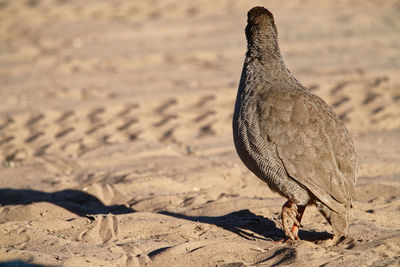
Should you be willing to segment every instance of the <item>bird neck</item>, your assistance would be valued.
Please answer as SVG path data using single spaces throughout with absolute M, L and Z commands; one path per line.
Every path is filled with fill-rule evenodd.
M 272 86 L 277 85 L 281 85 L 281 86 L 285 83 L 289 82 L 293 83 L 295 80 L 294 78 L 288 69 L 282 57 L 278 46 L 274 44 L 269 44 L 264 46 L 256 45 L 249 46 L 246 56 L 245 62 L 246 66 L 246 71 L 249 76 L 256 76 L 260 83 L 264 85 L 264 88 L 268 89 L 268 85 Z
M 245 74 L 248 78 L 251 76 L 258 80 L 259 84 L 263 84 L 262 88 L 267 89 L 271 86 L 277 85 L 282 86 L 286 84 L 294 86 L 300 85 L 298 81 L 294 78 L 288 69 L 282 57 L 278 43 L 278 35 L 276 29 L 273 24 L 272 28 L 264 27 L 256 27 L 253 25 L 248 25 L 246 29 L 246 36 L 248 45 L 245 62 Z
M 261 60 L 275 59 L 277 60 L 281 59 L 280 49 L 278 43 L 278 36 L 277 32 L 276 27 L 272 26 L 266 27 L 268 26 L 261 26 L 248 24 L 245 31 L 246 35 L 248 52 L 247 50 L 247 56 L 260 59 Z

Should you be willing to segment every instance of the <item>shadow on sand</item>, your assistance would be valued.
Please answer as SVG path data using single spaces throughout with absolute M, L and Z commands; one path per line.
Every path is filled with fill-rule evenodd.
M 88 216 L 98 214 L 128 214 L 136 211 L 123 205 L 112 205 L 108 206 L 104 204 L 96 197 L 88 193 L 77 190 L 65 190 L 49 193 L 34 190 L 24 189 L 0 189 L 0 206 L 11 205 L 24 205 L 41 202 L 48 202 L 59 206 L 80 216 Z M 157 213 L 177 218 L 201 223 L 212 224 L 234 233 L 246 239 L 252 240 L 259 239 L 275 241 L 281 240 L 285 238 L 284 232 L 276 226 L 275 222 L 262 216 L 257 215 L 246 209 L 220 216 L 192 216 L 166 211 L 160 211 Z M 332 234 L 325 232 L 315 232 L 304 230 L 300 230 L 299 235 L 301 239 L 309 241 L 325 240 L 332 238 Z
M 96 197 L 88 193 L 77 190 L 65 190 L 49 193 L 34 190 L 24 189 L 9 189 L 0 189 L 0 206 L 9 205 L 25 205 L 40 202 L 48 202 L 57 205 L 70 211 L 80 216 L 83 216 L 99 214 L 125 214 L 134 212 L 136 211 L 123 205 L 114 205 L 106 206 Z
M 257 215 L 246 209 L 220 216 L 213 217 L 209 216 L 191 216 L 165 211 L 160 211 L 159 213 L 177 218 L 189 220 L 189 221 L 212 224 L 234 233 L 246 239 L 251 240 L 260 239 L 274 241 L 280 241 L 286 238 L 283 230 L 277 227 L 275 222 L 262 216 Z M 302 240 L 313 241 L 332 239 L 333 235 L 326 232 L 316 232 L 304 230 L 299 230 L 299 236 Z

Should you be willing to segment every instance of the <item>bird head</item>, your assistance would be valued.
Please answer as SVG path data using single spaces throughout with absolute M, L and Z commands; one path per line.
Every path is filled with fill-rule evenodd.
M 277 30 L 272 13 L 264 7 L 257 6 L 251 9 L 248 13 L 247 25 L 245 30 L 248 46 L 248 50 L 247 55 L 254 58 L 260 58 L 269 55 L 276 59 L 280 59 L 280 53 L 277 38 L 278 40 Z

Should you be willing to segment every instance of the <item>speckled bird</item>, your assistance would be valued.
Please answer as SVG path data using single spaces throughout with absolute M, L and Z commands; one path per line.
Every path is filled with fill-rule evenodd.
M 247 50 L 237 95 L 233 119 L 233 134 L 235 146 L 239 156 L 248 169 L 267 184 L 271 190 L 288 199 L 282 208 L 282 226 L 285 233 L 291 240 L 299 239 L 298 232 L 303 215 L 308 205 L 314 205 L 332 226 L 335 243 L 348 235 L 349 221 L 349 211 L 353 204 L 357 171 L 357 160 L 352 138 L 345 126 L 331 107 L 296 80 L 286 66 L 279 49 L 277 31 L 272 13 L 263 7 L 255 7 L 248 12 L 248 23 L 245 31 L 247 42 Z M 289 222 L 293 220 L 293 228 L 289 228 Z

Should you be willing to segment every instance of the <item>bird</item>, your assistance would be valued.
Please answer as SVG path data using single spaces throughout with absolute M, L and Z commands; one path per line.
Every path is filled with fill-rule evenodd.
M 348 237 L 349 229 L 349 213 L 354 203 L 357 174 L 357 158 L 352 137 L 343 122 L 327 103 L 304 86 L 292 75 L 282 57 L 278 43 L 278 34 L 273 15 L 268 9 L 257 5 L 248 12 L 245 33 L 247 41 L 247 49 L 237 93 L 232 122 L 234 143 L 238 156 L 248 169 L 268 185 L 270 189 L 287 199 L 281 210 L 282 227 L 288 240 L 299 240 L 298 232 L 306 206 L 314 205 L 333 228 L 333 241 L 336 245 Z

